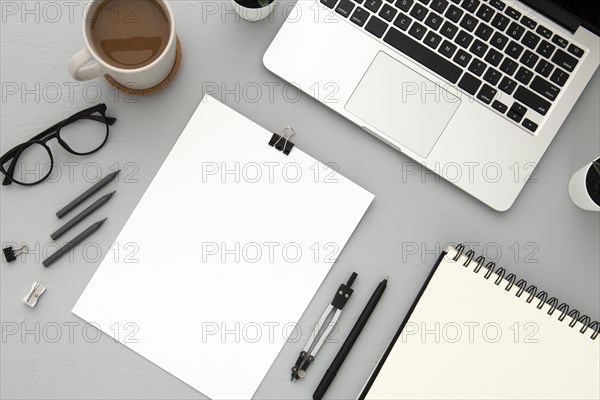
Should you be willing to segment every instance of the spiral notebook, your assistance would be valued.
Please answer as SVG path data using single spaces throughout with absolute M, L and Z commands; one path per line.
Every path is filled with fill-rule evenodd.
M 396 335 L 373 372 L 359 399 L 476 399 L 488 398 L 507 399 L 511 398 L 562 399 L 598 399 L 600 395 L 600 340 L 598 336 L 599 324 L 542 291 L 480 257 L 460 246 L 447 248 L 441 255 Z

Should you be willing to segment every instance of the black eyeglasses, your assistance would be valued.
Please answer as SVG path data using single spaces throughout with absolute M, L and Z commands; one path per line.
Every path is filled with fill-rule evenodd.
M 52 172 L 54 165 L 54 160 L 51 150 L 46 143 L 55 138 L 61 146 L 70 153 L 80 156 L 88 155 L 96 152 L 106 144 L 109 134 L 109 126 L 115 123 L 116 119 L 105 115 L 107 108 L 105 104 L 100 104 L 81 111 L 59 122 L 27 141 L 11 149 L 0 158 L 0 171 L 5 176 L 1 185 L 9 185 L 13 183 L 25 186 L 33 186 L 47 179 Z M 77 124 L 72 124 L 77 121 L 84 121 Z M 6 170 L 5 164 L 9 164 Z

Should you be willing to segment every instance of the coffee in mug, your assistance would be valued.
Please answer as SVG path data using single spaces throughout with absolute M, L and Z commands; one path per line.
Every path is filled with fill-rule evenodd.
M 82 81 L 93 79 L 107 74 L 120 85 L 135 90 L 143 90 L 157 87 L 169 76 L 175 65 L 177 46 L 173 13 L 167 1 L 163 0 L 91 0 L 85 11 L 83 23 L 83 36 L 86 46 L 69 60 L 68 70 L 75 79 Z
M 132 69 L 143 67 L 155 61 L 165 49 L 169 40 L 170 26 L 168 16 L 156 0 L 103 0 L 94 12 L 90 27 L 90 37 L 92 46 L 101 58 L 108 63 L 117 68 Z

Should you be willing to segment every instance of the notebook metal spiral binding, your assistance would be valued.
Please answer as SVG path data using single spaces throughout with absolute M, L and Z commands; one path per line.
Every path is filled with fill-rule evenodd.
M 570 306 L 564 302 L 559 305 L 559 300 L 554 297 L 548 298 L 548 293 L 544 291 L 540 291 L 535 285 L 528 285 L 527 281 L 523 279 L 517 280 L 517 276 L 511 273 L 506 275 L 507 271 L 503 268 L 496 268 L 496 264 L 490 261 L 486 263 L 485 257 L 481 256 L 475 257 L 475 252 L 472 250 L 466 250 L 464 245 L 460 244 L 455 247 L 457 253 L 452 259 L 457 262 L 463 254 L 467 258 L 463 265 L 468 268 L 473 261 L 477 263 L 473 270 L 474 273 L 479 273 L 483 267 L 487 270 L 483 278 L 488 279 L 495 273 L 497 277 L 493 283 L 498 286 L 506 279 L 508 283 L 504 290 L 509 291 L 515 286 L 519 288 L 515 295 L 520 298 L 525 293 L 529 294 L 525 302 L 532 303 L 536 298 L 538 301 L 537 308 L 541 310 L 545 304 L 550 304 L 550 309 L 548 315 L 553 315 L 556 310 L 560 311 L 560 315 L 557 319 L 562 322 L 568 315 L 573 320 L 569 323 L 569 327 L 574 328 L 578 321 L 583 325 L 579 332 L 584 335 L 589 328 L 592 332 L 591 339 L 594 340 L 600 335 L 600 324 L 597 320 L 592 322 L 590 317 L 586 315 L 581 315 L 577 309 L 570 310 Z

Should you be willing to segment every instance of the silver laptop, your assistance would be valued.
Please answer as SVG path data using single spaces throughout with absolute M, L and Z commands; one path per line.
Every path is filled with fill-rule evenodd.
M 598 67 L 600 58 L 600 2 L 587 0 L 545 0 L 513 1 L 491 0 L 299 0 L 263 58 L 267 68 L 382 140 L 495 209 L 503 212 L 510 208 L 575 103 Z

